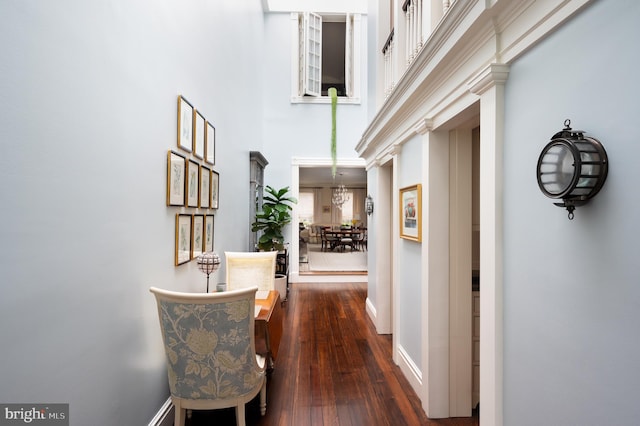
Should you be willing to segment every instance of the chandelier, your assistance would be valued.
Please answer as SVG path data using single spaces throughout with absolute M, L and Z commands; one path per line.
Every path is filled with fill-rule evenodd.
M 346 187 L 342 184 L 341 184 L 333 191 L 332 202 L 337 208 L 341 209 L 344 203 L 346 203 L 350 198 L 349 193 Z

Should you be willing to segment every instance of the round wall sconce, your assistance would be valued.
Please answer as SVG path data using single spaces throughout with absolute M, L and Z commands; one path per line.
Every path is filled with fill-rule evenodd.
M 567 208 L 570 221 L 574 218 L 574 211 L 576 207 L 584 205 L 600 191 L 606 179 L 608 171 L 608 159 L 605 149 L 597 139 L 584 136 L 584 130 L 572 130 L 570 126 L 571 122 L 568 118 L 564 123 L 565 128 L 553 136 L 540 155 L 537 165 L 537 181 L 542 192 L 549 198 L 563 200 L 554 205 Z
M 365 210 L 368 216 L 369 216 L 373 213 L 374 205 L 372 197 L 369 195 L 368 194 L 365 200 Z

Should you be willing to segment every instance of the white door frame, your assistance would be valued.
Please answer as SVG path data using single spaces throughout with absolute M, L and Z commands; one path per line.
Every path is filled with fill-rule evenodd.
M 291 195 L 297 199 L 299 198 L 300 175 L 300 168 L 327 167 L 332 167 L 332 162 L 331 158 L 320 158 L 292 157 L 291 168 L 291 187 L 290 189 Z M 290 226 L 291 233 L 290 240 L 292 242 L 290 250 L 290 282 L 298 282 L 300 273 L 298 260 L 299 258 L 299 228 L 297 225 L 299 222 L 299 210 L 297 204 L 294 203 L 292 213 L 292 224 L 297 226 Z M 337 166 L 343 168 L 365 168 L 365 160 L 361 158 L 337 158 Z

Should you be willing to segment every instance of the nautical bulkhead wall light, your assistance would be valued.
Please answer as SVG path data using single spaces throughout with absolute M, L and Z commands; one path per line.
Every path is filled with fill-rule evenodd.
M 367 195 L 367 197 L 365 199 L 365 210 L 368 216 L 369 216 L 373 213 L 374 205 L 373 198 L 370 196 L 372 195 Z
M 537 165 L 537 181 L 542 192 L 548 197 L 554 199 L 562 199 L 561 203 L 553 203 L 557 206 L 567 208 L 570 221 L 574 218 L 574 211 L 576 207 L 584 205 L 600 191 L 606 179 L 608 171 L 608 159 L 605 149 L 597 139 L 584 136 L 584 131 L 570 129 L 571 120 L 567 119 L 564 123 L 565 128 L 553 136 L 540 155 Z

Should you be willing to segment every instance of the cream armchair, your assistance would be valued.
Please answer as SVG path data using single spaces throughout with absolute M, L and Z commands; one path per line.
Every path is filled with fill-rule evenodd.
M 237 426 L 245 426 L 245 405 L 260 392 L 260 411 L 263 416 L 266 412 L 266 384 L 265 359 L 255 353 L 255 294 L 258 289 L 254 287 L 235 291 L 215 293 L 180 293 L 163 290 L 153 287 L 149 290 L 156 296 L 161 331 L 165 347 L 170 393 L 175 409 L 174 426 L 184 426 L 186 409 L 207 410 L 236 406 Z
M 254 286 L 257 286 L 259 290 L 274 290 L 275 286 L 274 282 L 275 278 L 277 252 L 273 251 L 267 252 L 225 252 L 226 272 L 226 276 L 227 288 L 230 290 Z

